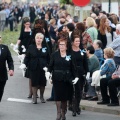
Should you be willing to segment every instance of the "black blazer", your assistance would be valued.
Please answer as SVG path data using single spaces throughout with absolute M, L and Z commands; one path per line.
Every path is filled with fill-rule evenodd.
M 8 79 L 8 75 L 6 66 L 6 62 L 7 62 L 9 70 L 14 70 L 13 60 L 10 52 L 7 46 L 2 44 L 0 44 L 1 53 L 0 56 L 0 81 L 4 81 Z
M 30 45 L 26 53 L 25 60 L 24 58 L 24 63 L 27 67 L 28 69 L 32 71 L 37 70 L 38 66 L 41 67 L 39 68 L 43 70 L 43 67 L 47 66 L 49 62 L 50 58 L 49 53 L 47 47 L 46 49 L 43 53 L 42 50 L 42 49 L 46 47 L 41 48 L 40 52 L 40 56 L 38 53 L 38 52 L 37 48 L 35 44 L 31 44 L 33 45 Z

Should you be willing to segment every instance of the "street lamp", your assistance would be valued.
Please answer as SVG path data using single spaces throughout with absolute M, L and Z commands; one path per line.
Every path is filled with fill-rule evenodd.
M 111 0 L 109 0 L 109 4 L 108 11 L 110 14 L 111 10 Z

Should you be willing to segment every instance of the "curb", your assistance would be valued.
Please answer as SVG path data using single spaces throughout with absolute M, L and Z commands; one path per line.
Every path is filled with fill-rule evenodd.
M 120 106 L 114 106 L 110 107 L 112 106 L 109 107 L 105 105 L 97 105 L 96 102 L 92 101 L 93 102 L 84 101 L 82 99 L 81 103 L 81 106 L 82 110 L 90 111 L 93 112 L 97 112 L 111 114 L 116 115 L 120 115 Z

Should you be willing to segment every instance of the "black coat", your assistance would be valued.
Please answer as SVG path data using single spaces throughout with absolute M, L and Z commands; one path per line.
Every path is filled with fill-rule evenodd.
M 63 57 L 61 57 L 60 52 L 61 51 L 57 51 L 51 55 L 50 63 L 48 68 L 49 72 L 52 72 L 52 78 L 54 81 L 59 80 L 57 81 L 65 80 L 65 78 L 68 79 L 65 77 L 73 77 L 72 80 L 76 77 L 78 76 L 76 68 L 76 65 L 74 60 L 71 55 L 72 54 L 67 53 L 67 56 L 70 56 L 70 58 L 68 61 L 65 56 L 65 58 Z M 69 73 L 67 72 L 68 70 L 69 72 Z
M 0 58 L 0 81 L 6 81 L 8 79 L 8 75 L 7 71 L 6 62 L 7 62 L 9 70 L 14 70 L 13 60 L 10 52 L 7 46 L 2 44 L 0 45 L 1 49 L 0 47 L 1 51 Z
M 42 53 L 42 49 L 41 47 L 40 54 L 38 54 L 38 50 L 35 44 L 29 46 L 27 51 L 26 54 L 24 61 L 24 63 L 29 69 L 31 71 L 37 70 L 39 64 L 40 69 L 44 70 L 43 69 L 43 67 L 47 66 L 49 62 L 49 53 L 47 48 L 44 53 L 43 51 Z M 44 46 L 43 48 L 45 48 Z

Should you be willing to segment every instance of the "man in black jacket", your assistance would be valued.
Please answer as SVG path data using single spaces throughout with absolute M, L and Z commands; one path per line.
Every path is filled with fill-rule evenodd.
M 7 46 L 2 44 L 1 43 L 1 35 L 0 38 L 0 102 L 1 100 L 3 95 L 4 89 L 6 82 L 8 79 L 7 70 L 6 66 L 6 62 L 7 62 L 9 70 L 9 72 L 8 72 L 10 76 L 13 76 L 14 72 L 14 69 L 13 60 L 11 56 L 11 54 Z

